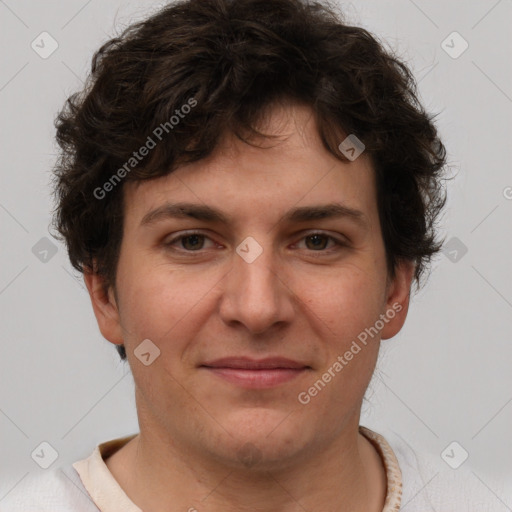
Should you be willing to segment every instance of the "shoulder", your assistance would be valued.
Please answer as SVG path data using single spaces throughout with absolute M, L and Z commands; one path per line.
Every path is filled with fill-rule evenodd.
M 452 467 L 441 457 L 441 453 L 437 454 L 429 452 L 421 448 L 415 447 L 401 435 L 395 432 L 383 430 L 382 434 L 396 455 L 402 474 L 402 506 L 409 512 L 421 511 L 456 512 L 500 512 L 504 509 L 504 505 L 508 506 L 512 505 L 512 490 L 509 483 L 504 479 L 500 481 L 491 476 L 478 474 L 471 466 L 470 459 L 466 460 L 458 467 Z M 459 457 L 456 451 L 450 450 L 445 458 Z M 452 466 L 457 466 L 459 461 L 455 460 Z
M 21 511 L 42 512 L 99 512 L 99 509 L 95 506 L 83 485 L 77 472 L 73 467 L 69 466 L 61 469 L 48 470 L 43 473 L 29 474 L 10 490 L 5 491 L 6 495 L 0 502 L 0 512 L 17 512 Z

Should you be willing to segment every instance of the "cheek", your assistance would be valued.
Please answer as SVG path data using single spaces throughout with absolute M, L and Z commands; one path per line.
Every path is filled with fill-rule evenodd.
M 121 315 L 126 336 L 125 343 L 132 346 L 146 338 L 153 340 L 164 351 L 180 351 L 183 344 L 193 336 L 200 323 L 198 317 L 204 307 L 202 302 L 208 300 L 209 293 L 214 293 L 215 284 L 219 279 L 210 274 L 202 274 L 178 271 L 166 265 L 145 266 L 141 264 L 126 265 L 119 270 L 120 293 L 124 300 L 121 305 Z M 171 347 L 169 340 L 173 342 Z
M 322 321 L 328 331 L 330 339 L 335 338 L 335 344 L 342 347 L 367 327 L 374 324 L 379 315 L 382 301 L 382 286 L 375 269 L 353 264 L 341 267 L 327 276 L 311 276 L 301 284 L 301 295 L 312 314 Z
M 310 325 L 316 324 L 318 330 L 313 345 L 318 348 L 317 354 L 321 363 L 316 374 L 301 391 L 311 398 L 310 407 L 321 417 L 337 417 L 340 413 L 358 405 L 362 399 L 373 374 L 379 351 L 379 335 L 368 336 L 368 331 L 377 321 L 381 312 L 380 288 L 374 274 L 364 272 L 359 267 L 346 268 L 322 287 L 309 288 L 308 302 Z

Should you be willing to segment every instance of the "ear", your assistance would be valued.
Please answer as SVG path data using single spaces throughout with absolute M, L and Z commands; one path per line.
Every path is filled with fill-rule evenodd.
M 384 313 L 385 315 L 385 325 L 381 332 L 381 339 L 388 339 L 393 337 L 400 331 L 404 324 L 407 316 L 410 297 L 410 290 L 415 268 L 414 262 L 408 260 L 399 262 L 396 268 L 395 277 L 388 282 L 386 293 L 386 300 Z
M 95 316 L 100 330 L 105 339 L 114 344 L 123 344 L 123 338 L 118 307 L 112 287 L 106 287 L 104 277 L 97 273 L 89 270 L 84 270 L 84 278 L 91 300 Z

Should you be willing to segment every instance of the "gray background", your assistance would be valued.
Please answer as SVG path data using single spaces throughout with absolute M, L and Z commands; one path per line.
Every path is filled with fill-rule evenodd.
M 368 391 L 361 423 L 378 431 L 388 429 L 398 432 L 415 447 L 433 453 L 444 466 L 440 453 L 454 440 L 467 451 L 475 485 L 488 489 L 489 500 L 506 510 L 512 510 L 512 501 L 493 483 L 495 478 L 511 478 L 512 372 L 512 271 L 510 266 L 512 213 L 511 132 L 512 103 L 511 40 L 512 1 L 368 0 L 354 2 L 338 2 L 352 23 L 365 27 L 384 40 L 411 66 L 418 80 L 422 101 L 428 110 L 439 113 L 437 124 L 449 152 L 449 167 L 457 177 L 448 183 L 449 201 L 440 229 L 458 253 L 442 254 L 435 260 L 429 284 L 413 299 L 406 324 L 397 337 L 383 342 L 377 371 Z M 0 263 L 1 352 L 0 365 L 0 500 L 29 473 L 43 472 L 30 456 L 43 440 L 49 442 L 59 454 L 53 467 L 66 465 L 88 455 L 97 443 L 138 431 L 133 395 L 133 381 L 126 365 L 120 362 L 114 348 L 100 335 L 83 281 L 71 269 L 63 246 L 48 234 L 52 205 L 49 183 L 55 152 L 53 119 L 69 94 L 81 87 L 95 49 L 133 21 L 155 10 L 161 3 L 120 0 L 48 2 L 0 0 L 0 44 L 3 62 L 0 70 L 1 156 L 0 214 L 2 247 Z M 30 46 L 46 30 L 60 45 L 50 57 L 43 59 Z M 447 54 L 441 43 L 455 30 L 470 44 L 467 50 L 456 58 Z M 447 39 L 453 53 L 461 50 L 461 40 Z M 45 243 L 58 251 L 44 255 Z

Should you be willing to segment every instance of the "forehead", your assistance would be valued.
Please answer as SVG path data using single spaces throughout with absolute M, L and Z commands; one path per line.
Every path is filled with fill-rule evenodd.
M 376 213 L 376 199 L 373 167 L 370 158 L 363 154 L 352 162 L 344 162 L 338 159 L 323 145 L 312 111 L 309 107 L 295 105 L 275 108 L 269 112 L 258 129 L 264 133 L 278 138 L 263 138 L 245 143 L 231 133 L 224 134 L 216 148 L 208 157 L 194 163 L 181 166 L 168 175 L 149 181 L 127 183 L 125 189 L 125 214 L 129 222 L 141 222 L 152 210 L 169 202 L 192 202 L 207 205 L 220 212 L 226 212 L 225 217 L 235 213 L 238 222 L 256 216 L 260 218 L 286 214 L 291 208 L 312 205 L 340 203 L 351 209 L 361 211 L 369 218 Z

